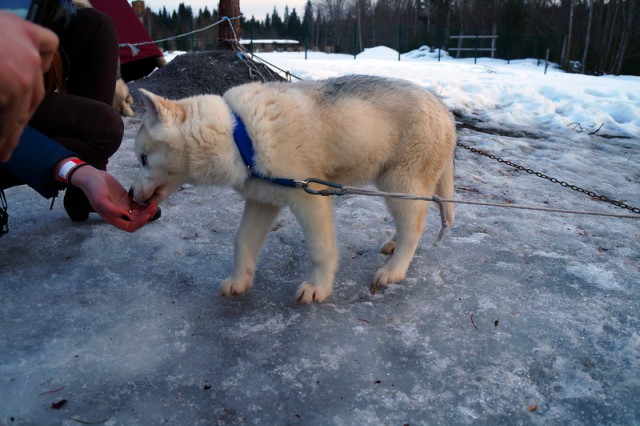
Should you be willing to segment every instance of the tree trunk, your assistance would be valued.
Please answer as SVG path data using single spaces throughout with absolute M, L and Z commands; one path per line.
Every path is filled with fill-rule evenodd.
M 377 46 L 377 36 L 376 27 L 377 23 L 375 9 L 374 10 L 372 13 L 372 38 L 373 46 Z
M 364 49 L 363 45 L 362 28 L 362 8 L 360 4 L 358 7 L 357 15 L 358 41 L 358 52 L 362 52 Z
M 458 40 L 456 58 L 460 58 L 461 54 L 461 51 L 463 40 L 462 36 L 464 35 L 464 15 L 463 2 L 459 2 L 459 13 L 460 17 L 459 30 L 459 36 Z
M 589 10 L 588 15 L 588 20 L 586 33 L 583 53 L 582 60 L 582 68 L 581 70 L 582 74 L 586 74 L 586 63 L 590 42 L 592 22 L 593 12 L 593 0 L 588 0 L 588 6 Z
M 624 24 L 619 48 L 617 52 L 613 67 L 613 73 L 618 76 L 621 72 L 622 64 L 623 64 L 627 46 L 632 27 L 634 14 L 635 14 L 635 6 L 636 0 L 628 0 L 629 6 Z
M 568 67 L 570 61 L 572 41 L 573 25 L 574 13 L 574 9 L 575 5 L 574 0 L 569 0 L 569 17 L 568 32 L 566 40 L 566 48 L 564 51 L 564 56 L 561 63 L 564 68 Z
M 218 47 L 223 49 L 232 50 L 236 50 L 237 46 L 236 41 L 241 38 L 241 34 L 240 19 L 233 19 L 230 21 L 222 22 L 219 27 L 219 33 Z M 222 20 L 224 17 L 231 18 L 240 17 L 240 11 L 239 0 L 220 0 L 219 5 L 219 15 Z
M 616 0 L 615 6 L 611 5 L 611 1 L 608 6 L 613 8 L 611 16 L 611 25 L 609 29 L 609 33 L 607 37 L 607 45 L 605 51 L 606 64 L 604 71 L 610 73 L 614 65 L 609 60 L 612 54 L 613 46 L 616 33 L 616 25 L 620 2 Z
M 449 44 L 450 35 L 451 15 L 451 7 L 447 4 L 446 24 L 445 43 L 445 47 L 448 48 Z

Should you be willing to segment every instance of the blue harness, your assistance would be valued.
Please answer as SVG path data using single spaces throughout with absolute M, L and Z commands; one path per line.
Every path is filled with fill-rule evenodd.
M 254 151 L 252 142 L 250 137 L 243 122 L 237 114 L 233 113 L 236 123 L 233 132 L 233 136 L 237 147 L 245 164 L 247 167 L 252 177 L 267 181 L 278 185 L 292 187 L 299 187 L 299 183 L 293 179 L 281 178 L 272 178 L 264 175 L 256 171 L 255 168 Z

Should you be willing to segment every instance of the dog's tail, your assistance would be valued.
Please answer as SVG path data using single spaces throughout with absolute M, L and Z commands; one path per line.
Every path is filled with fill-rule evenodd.
M 454 181 L 454 175 L 455 169 L 454 158 L 447 164 L 440 177 L 436 187 L 436 194 L 442 198 L 451 200 L 454 199 L 455 192 Z M 445 203 L 445 218 L 449 227 L 453 226 L 455 219 L 455 207 L 454 203 Z

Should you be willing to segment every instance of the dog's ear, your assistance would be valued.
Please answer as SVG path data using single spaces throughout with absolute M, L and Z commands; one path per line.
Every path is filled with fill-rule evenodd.
M 152 115 L 157 119 L 159 119 L 160 111 L 160 107 L 157 101 L 162 98 L 142 88 L 138 90 L 142 97 L 145 107 L 147 113 Z
M 174 101 L 169 100 L 154 94 L 142 88 L 138 90 L 142 97 L 147 112 L 155 121 L 168 122 L 172 120 L 181 123 L 185 120 L 186 114 L 183 106 Z

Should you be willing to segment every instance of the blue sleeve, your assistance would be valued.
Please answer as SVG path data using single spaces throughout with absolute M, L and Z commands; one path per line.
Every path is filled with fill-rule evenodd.
M 57 194 L 61 184 L 54 179 L 53 174 L 54 166 L 62 159 L 76 155 L 74 153 L 43 134 L 27 126 L 24 131 L 17 146 L 8 162 L 0 163 L 0 167 L 10 172 L 23 182 L 34 189 L 46 198 L 51 198 Z

